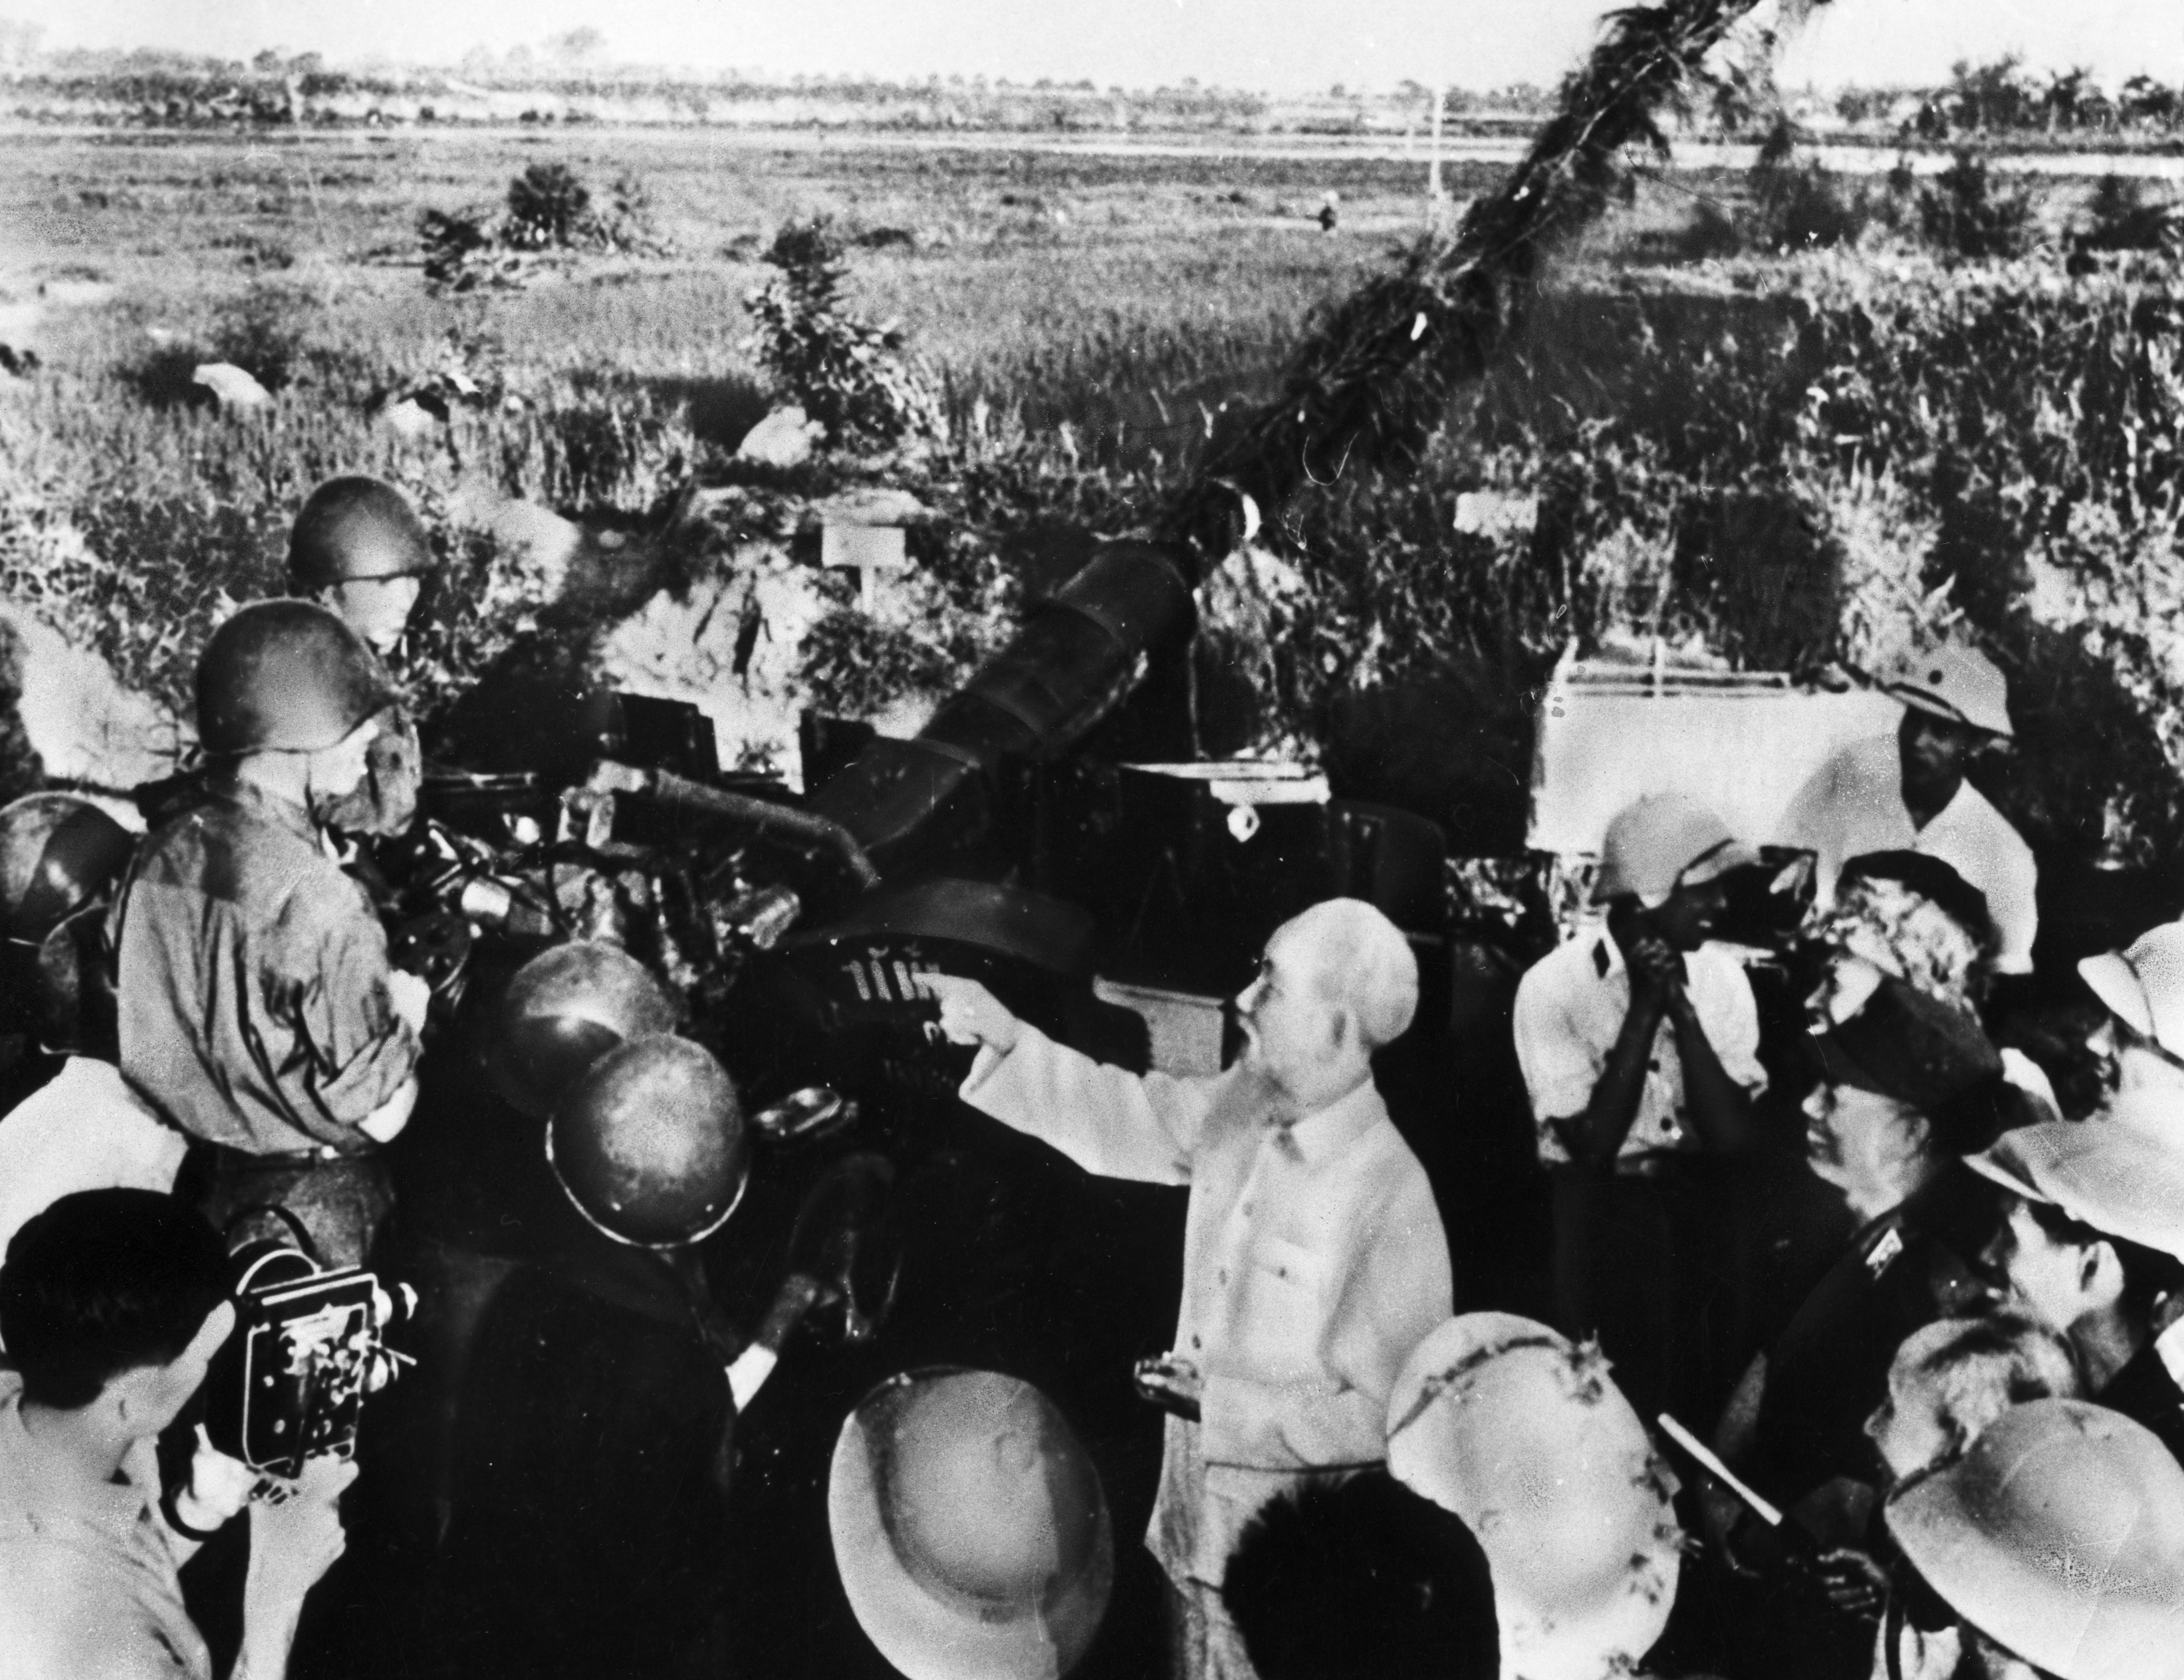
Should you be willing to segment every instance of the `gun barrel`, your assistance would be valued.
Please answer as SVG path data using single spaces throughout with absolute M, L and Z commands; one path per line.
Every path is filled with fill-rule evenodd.
M 810 810 L 852 834 L 883 873 L 978 838 L 993 814 L 994 774 L 1010 760 L 1039 762 L 1061 753 L 1095 726 L 1127 695 L 1143 655 L 1190 630 L 1195 617 L 1193 583 L 1176 554 L 1148 543 L 1105 544 L 1051 598 L 1035 610 L 1015 638 L 941 706 L 920 734 L 908 740 L 878 740 L 816 793 Z

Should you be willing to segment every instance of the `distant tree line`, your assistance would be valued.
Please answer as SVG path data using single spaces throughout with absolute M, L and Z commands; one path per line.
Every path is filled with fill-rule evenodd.
M 2136 75 L 2112 90 L 2103 87 L 2084 67 L 2045 72 L 2030 70 L 2013 53 L 1986 63 L 1958 62 L 1947 84 L 1931 88 L 1850 87 L 1836 95 L 1833 107 L 1844 121 L 1860 126 L 1894 123 L 1912 137 L 1931 140 L 1974 135 L 2117 134 L 2131 131 L 2173 132 L 2184 126 L 2184 87 L 2168 85 L 2147 74 Z

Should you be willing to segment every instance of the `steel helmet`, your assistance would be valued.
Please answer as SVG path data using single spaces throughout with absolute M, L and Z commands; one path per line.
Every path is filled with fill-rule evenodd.
M 11 943 L 36 946 L 61 924 L 99 899 L 120 875 L 132 854 L 136 839 L 101 807 L 71 795 L 48 792 L 29 795 L 0 807 L 0 914 L 4 914 L 7 937 Z
M 2148 1429 L 2120 1414 L 2079 1400 L 2048 1398 L 2011 1409 L 1990 1425 L 1958 1463 L 1902 1486 L 1886 1504 L 1886 1526 L 1908 1560 L 1961 1617 L 2029 1663 L 2060 1680 L 2176 1680 L 2184 1674 L 2184 1471 Z
M 627 1041 L 600 1055 L 554 1108 L 547 1132 L 547 1157 L 569 1198 L 589 1223 L 616 1241 L 648 1247 L 672 1249 L 700 1240 L 719 1228 L 734 1210 L 748 1180 L 750 1147 L 738 1093 L 728 1074 L 708 1051 L 687 1038 L 660 1034 Z
M 292 589 L 308 595 L 344 582 L 426 576 L 437 570 L 439 563 L 424 526 L 400 491 L 372 477 L 351 476 L 335 478 L 320 486 L 305 502 L 291 530 L 287 568 Z
M 1113 1545 L 1110 1517 L 1095 1468 L 1060 1411 L 1032 1385 L 999 1373 L 942 1367 L 899 1374 L 872 1391 L 844 1423 L 833 1454 L 828 1487 L 828 1521 L 838 1573 L 857 1621 L 889 1662 L 911 1680 L 1056 1680 L 1084 1658 L 1103 1618 L 1113 1579 Z
M 264 751 L 312 753 L 336 746 L 393 700 L 392 687 L 381 663 L 355 632 L 334 613 L 312 602 L 283 599 L 254 603 L 238 610 L 215 630 L 201 656 L 195 679 L 199 744 L 209 755 L 231 756 Z
M 1723 818 L 1698 801 L 1679 792 L 1643 796 L 1624 808 L 1609 823 L 1603 839 L 1599 871 L 1593 894 L 1594 901 L 1605 903 L 1622 896 L 1634 896 L 1647 908 L 1658 907 L 1681 884 L 1702 884 L 1758 859 L 1754 850 L 1736 839 Z
M 131 857 L 136 839 L 107 812 L 86 801 L 56 792 L 23 796 L 0 809 L 0 918 L 4 918 L 8 957 L 3 966 L 12 1012 L 32 1028 L 50 1049 L 82 1047 L 87 994 L 106 995 L 105 966 L 98 950 L 90 951 L 67 930 L 85 912 L 102 908 Z M 94 922 L 84 933 L 94 943 L 103 940 L 103 928 Z
M 1451 1318 L 1411 1353 L 1395 1383 L 1388 1407 L 1389 1468 L 1400 1481 L 1465 1521 L 1488 1555 L 1501 1621 L 1504 1674 L 1513 1680 L 1596 1680 L 1630 1670 L 1661 1635 L 1676 1595 L 1681 1537 L 1669 1504 L 1676 1485 L 1596 1348 L 1574 1345 L 1542 1323 L 1490 1311 Z
M 599 1055 L 627 1040 L 671 1032 L 677 1024 L 677 1010 L 666 991 L 644 966 L 618 946 L 593 940 L 556 945 L 528 962 L 513 978 L 501 1003 L 488 1053 L 488 1066 L 496 1089 L 514 1108 L 543 1122 Z

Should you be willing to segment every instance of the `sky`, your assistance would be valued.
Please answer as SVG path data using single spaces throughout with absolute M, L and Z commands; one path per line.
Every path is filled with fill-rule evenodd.
M 1525 81 L 1550 85 L 1584 53 L 1607 4 L 1602 0 L 1102 0 L 1089 6 L 1042 0 L 0 0 L 0 14 L 43 25 L 47 47 L 164 47 L 244 59 L 264 48 L 320 52 L 335 63 L 374 59 L 448 64 L 479 46 L 497 53 L 588 25 L 601 31 L 611 60 L 767 71 L 917 78 L 931 74 L 1149 87 L 1183 81 L 1271 92 L 1389 87 L 1405 79 L 1484 88 Z M 1953 61 L 2018 52 L 2037 68 L 2088 67 L 2110 82 L 2140 71 L 2184 83 L 2184 0 L 1828 0 L 1798 33 L 1780 68 L 1785 84 L 1916 83 L 1942 79 Z

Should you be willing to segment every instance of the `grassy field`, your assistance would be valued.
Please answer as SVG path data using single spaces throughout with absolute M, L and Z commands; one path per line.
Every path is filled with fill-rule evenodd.
M 720 483 L 734 443 L 766 409 L 743 305 L 773 232 L 794 218 L 827 215 L 849 243 L 849 307 L 900 327 L 943 397 L 944 434 L 923 459 L 889 469 L 943 511 L 958 563 L 936 614 L 990 596 L 1006 532 L 1060 514 L 1116 533 L 1145 521 L 1230 406 L 1267 396 L 1296 335 L 1424 225 L 1423 166 L 1330 148 L 1286 157 L 1241 147 L 1095 151 L 796 132 L 465 130 L 256 134 L 20 131 L 0 155 L 0 337 L 42 357 L 34 377 L 0 379 L 0 582 L 101 648 L 130 678 L 179 700 L 193 649 L 223 603 L 273 588 L 284 526 L 313 482 L 342 470 L 394 476 L 461 549 L 447 511 L 476 481 L 593 518 L 640 519 L 692 475 Z M 1217 579 L 1206 596 L 1207 652 L 1238 692 L 1209 748 L 1283 743 L 1342 765 L 1352 790 L 1426 808 L 1479 850 L 1513 845 L 1507 790 L 1532 689 L 1565 642 L 1664 636 L 1733 661 L 1812 668 L 1968 620 L 2011 663 L 2035 740 L 2098 741 L 2098 751 L 2022 752 L 2003 795 L 2042 845 L 2100 859 L 2184 864 L 2179 749 L 2184 386 L 2173 249 L 2086 254 L 2085 235 L 2140 213 L 2087 178 L 1897 182 L 1713 170 L 1635 176 L 1631 197 L 1558 265 L 1529 332 L 1409 478 L 1353 474 L 1301 501 L 1269 530 L 1267 564 Z M 566 164 L 601 196 L 623 175 L 642 181 L 666 254 L 580 256 L 526 289 L 431 296 L 419 264 L 418 214 L 493 205 L 532 162 Z M 838 637 L 810 652 L 812 699 L 870 707 L 891 696 L 826 673 L 883 670 L 934 689 L 958 678 L 1000 620 L 967 606 L 961 622 L 894 628 L 884 659 Z M 494 395 L 492 411 L 421 441 L 398 437 L 370 409 L 454 354 Z M 231 416 L 176 400 L 198 360 L 232 359 L 282 388 L 270 412 Z M 1538 504 L 1530 529 L 1457 531 L 1457 498 L 1484 488 Z M 1496 174 L 1471 163 L 1449 171 L 1459 199 Z M 1401 745 L 1424 734 L 1447 749 L 1424 767 Z

